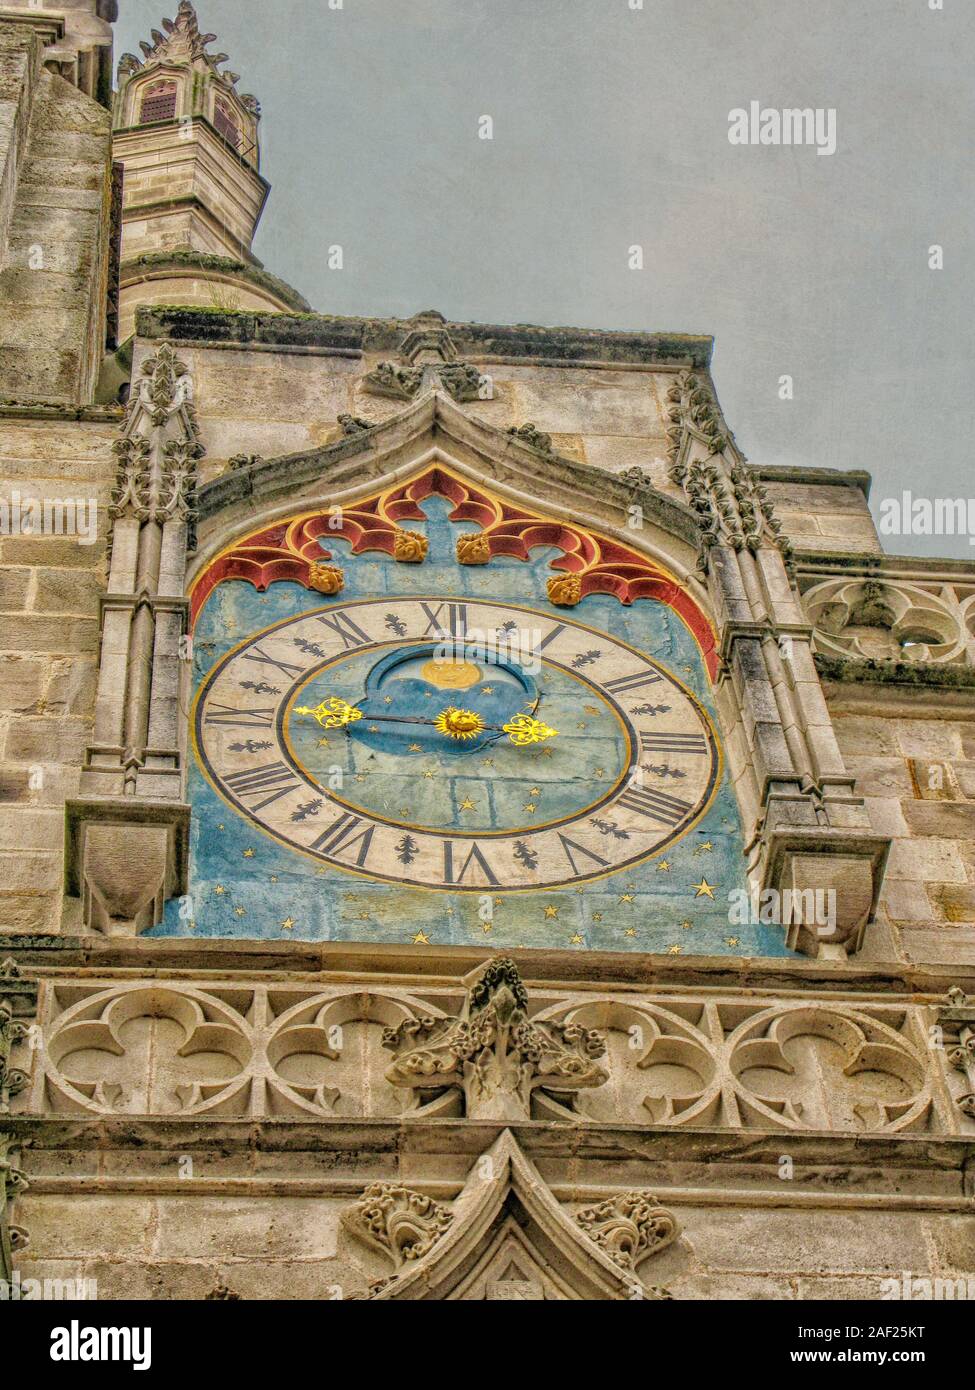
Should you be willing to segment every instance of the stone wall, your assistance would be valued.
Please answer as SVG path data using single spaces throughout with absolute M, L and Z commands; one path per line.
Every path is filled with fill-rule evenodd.
M 99 647 L 99 602 L 106 580 L 107 508 L 115 466 L 111 448 L 118 422 L 113 417 L 99 422 L 29 420 L 0 415 L 0 496 L 9 504 L 18 494 L 25 509 L 29 499 L 83 503 L 85 523 L 94 522 L 93 543 L 71 534 L 3 535 L 0 539 L 0 725 L 0 907 L 4 932 L 29 934 L 60 930 L 63 904 L 63 825 L 65 800 L 77 792 L 85 746 L 90 737 Z

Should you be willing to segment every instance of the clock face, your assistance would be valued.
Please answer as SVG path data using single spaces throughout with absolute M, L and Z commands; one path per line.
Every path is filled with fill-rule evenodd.
M 382 882 L 445 893 L 514 892 L 570 886 L 627 870 L 664 851 L 704 815 L 719 783 L 721 757 L 710 719 L 694 695 L 667 670 L 619 638 L 570 619 L 502 601 L 403 596 L 342 601 L 292 616 L 252 635 L 215 665 L 199 690 L 194 721 L 197 754 L 209 781 L 235 812 L 279 843 L 332 869 Z

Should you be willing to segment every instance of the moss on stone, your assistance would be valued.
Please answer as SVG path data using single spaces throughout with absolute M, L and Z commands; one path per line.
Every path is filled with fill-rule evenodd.
M 168 270 L 198 270 L 235 276 L 283 301 L 296 311 L 311 313 L 311 307 L 307 300 L 285 282 L 264 269 L 259 262 L 249 262 L 215 254 L 186 249 L 145 253 L 124 262 L 120 269 L 123 285 L 127 276 L 139 271 L 164 272 Z

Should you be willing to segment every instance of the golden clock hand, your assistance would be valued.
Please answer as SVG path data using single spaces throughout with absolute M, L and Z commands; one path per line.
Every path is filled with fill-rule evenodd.
M 476 711 L 448 707 L 431 720 L 416 716 L 404 716 L 376 714 L 369 717 L 376 722 L 390 722 L 432 726 L 440 733 L 455 740 L 467 741 L 486 731 L 504 732 L 515 746 L 525 747 L 557 736 L 557 731 L 526 713 L 518 713 L 507 723 L 500 726 L 487 724 Z M 363 712 L 339 697 L 330 697 L 316 707 L 296 706 L 294 712 L 299 715 L 310 715 L 324 728 L 344 727 L 363 719 Z

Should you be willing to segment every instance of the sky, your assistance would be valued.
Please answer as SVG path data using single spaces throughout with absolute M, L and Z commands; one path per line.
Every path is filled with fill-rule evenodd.
M 973 482 L 972 154 L 975 5 L 970 1 L 906 0 L 641 0 L 529 0 L 197 0 L 200 23 L 262 104 L 262 172 L 274 186 L 253 251 L 324 313 L 404 316 L 436 308 L 449 319 L 712 334 L 714 381 L 729 424 L 752 464 L 865 469 L 872 473 L 875 514 L 886 497 L 975 497 Z M 835 111 L 836 152 L 820 155 L 815 145 L 731 144 L 731 111 L 762 107 Z M 133 52 L 176 0 L 121 0 L 115 53 Z M 968 536 L 894 534 L 883 539 L 889 552 L 975 558 Z M 330 270 L 325 252 L 341 245 L 343 268 Z M 643 269 L 631 268 L 634 246 L 642 247 Z M 931 268 L 932 247 L 941 247 L 942 268 Z M 486 115 L 494 138 L 478 138 Z

